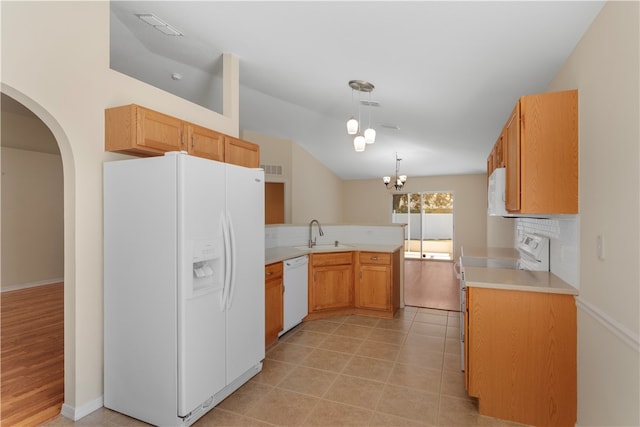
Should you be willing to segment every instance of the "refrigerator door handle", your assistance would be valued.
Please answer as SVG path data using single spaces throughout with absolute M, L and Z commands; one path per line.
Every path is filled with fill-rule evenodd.
M 224 272 L 223 291 L 221 296 L 220 305 L 221 310 L 224 311 L 227 304 L 228 296 L 231 284 L 231 246 L 229 228 L 225 215 L 221 215 L 221 225 L 223 237 L 224 255 Z
M 227 301 L 227 309 L 230 309 L 233 301 L 233 297 L 236 284 L 236 243 L 234 229 L 231 217 L 227 213 L 227 225 L 229 233 L 230 239 L 230 248 L 229 252 L 231 261 L 230 262 L 230 270 L 229 291 Z

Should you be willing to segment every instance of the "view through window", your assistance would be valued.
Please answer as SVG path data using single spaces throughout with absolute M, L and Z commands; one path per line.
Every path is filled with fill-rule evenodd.
M 404 249 L 406 258 L 411 259 L 438 260 L 453 260 L 453 222 L 454 200 L 453 193 L 447 192 L 421 192 L 419 193 L 410 193 L 394 194 L 392 198 L 392 222 L 406 224 Z

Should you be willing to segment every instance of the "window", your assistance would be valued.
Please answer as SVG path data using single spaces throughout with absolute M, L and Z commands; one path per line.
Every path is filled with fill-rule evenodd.
M 453 222 L 454 200 L 453 193 L 447 192 L 421 192 L 419 193 L 412 193 L 394 194 L 392 198 L 392 222 L 406 224 L 405 231 L 405 258 L 429 260 L 451 260 L 453 256 Z

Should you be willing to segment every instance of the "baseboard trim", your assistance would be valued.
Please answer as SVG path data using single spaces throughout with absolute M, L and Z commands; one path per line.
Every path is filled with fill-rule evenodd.
M 5 288 L 4 285 L 1 289 L 1 292 L 11 291 L 25 289 L 35 287 L 64 282 L 64 278 L 54 278 L 40 281 L 32 282 L 21 284 L 7 285 Z
M 76 421 L 103 407 L 104 399 L 102 395 L 100 397 L 83 405 L 79 407 L 75 408 L 67 404 L 66 403 L 62 405 L 61 415 L 74 421 Z
M 596 320 L 607 329 L 637 352 L 640 352 L 640 340 L 639 336 L 625 326 L 611 317 L 599 308 L 579 297 L 576 297 L 576 301 L 577 307 Z

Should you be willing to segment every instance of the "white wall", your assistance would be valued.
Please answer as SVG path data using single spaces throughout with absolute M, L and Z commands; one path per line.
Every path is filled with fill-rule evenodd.
M 342 204 L 343 184 L 342 180 L 294 141 L 265 135 L 250 131 L 242 130 L 242 138 L 260 145 L 262 165 L 282 166 L 283 176 L 265 174 L 265 181 L 270 182 L 285 182 L 285 222 L 293 224 L 307 224 L 313 219 L 317 219 L 322 223 L 339 223 L 343 221 L 343 208 Z
M 454 259 L 460 256 L 460 246 L 485 246 L 487 237 L 486 174 L 481 174 L 467 175 L 423 177 L 414 177 L 410 176 L 404 189 L 408 192 L 452 192 L 454 196 Z M 391 222 L 392 200 L 392 193 L 384 187 L 381 179 L 377 180 L 353 180 L 344 182 L 345 191 L 344 198 L 344 220 L 348 223 L 387 224 Z
M 285 223 L 291 223 L 292 214 L 291 201 L 291 184 L 293 180 L 292 155 L 292 141 L 261 134 L 255 132 L 243 130 L 241 133 L 241 139 L 260 145 L 260 165 L 281 167 L 281 175 L 269 173 L 269 168 L 265 169 L 265 182 L 284 183 L 285 201 L 284 202 L 285 206 L 284 219 Z
M 2 249 L 1 287 L 3 291 L 34 285 L 59 282 L 63 279 L 64 258 L 63 225 L 63 182 L 61 157 L 58 155 L 1 147 L 1 166 L 2 172 L 1 193 L 2 219 L 1 232 Z
M 1 2 L 1 31 L 2 91 L 32 110 L 51 130 L 60 147 L 64 177 L 65 382 L 65 402 L 62 413 L 72 418 L 78 418 L 102 405 L 103 381 L 103 343 L 102 166 L 104 161 L 124 157 L 104 152 L 104 109 L 113 106 L 136 103 L 234 136 L 238 136 L 238 71 L 237 60 L 229 67 L 225 64 L 225 117 L 109 69 L 109 2 L 81 2 Z M 229 84 L 229 73 L 235 80 Z
M 487 216 L 487 238 L 486 247 L 514 247 L 515 239 L 515 220 L 512 218 L 508 218 L 491 216 Z
M 292 167 L 293 171 L 292 178 L 292 224 L 307 224 L 313 219 L 317 219 L 322 223 L 339 223 L 344 221 L 343 212 L 343 199 L 344 183 L 331 171 L 319 162 L 310 154 L 297 144 L 292 144 Z
M 580 204 L 579 249 L 578 346 L 578 425 L 626 425 L 640 425 L 640 381 L 639 330 L 640 276 L 639 272 L 640 242 L 639 105 L 640 81 L 639 3 L 610 1 L 604 7 L 561 70 L 548 87 L 548 91 L 578 88 L 579 92 L 579 162 L 580 166 L 579 197 Z M 604 237 L 605 257 L 599 260 L 596 250 L 597 235 Z

